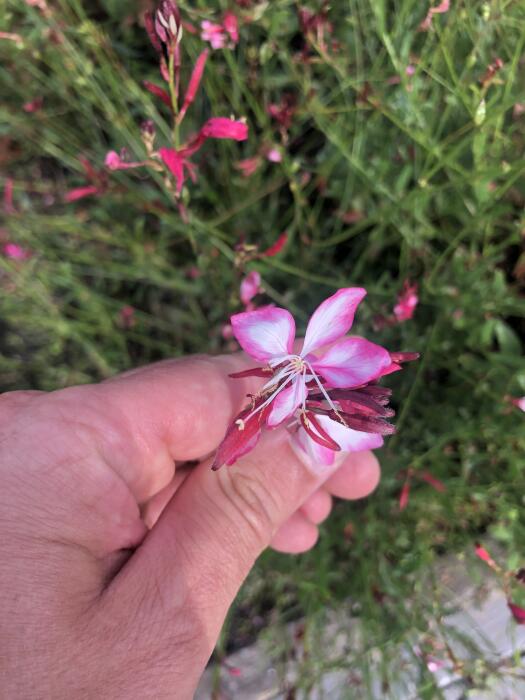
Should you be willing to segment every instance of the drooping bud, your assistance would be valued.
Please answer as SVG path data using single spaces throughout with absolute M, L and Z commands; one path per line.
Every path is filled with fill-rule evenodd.
M 155 14 L 155 30 L 157 35 L 162 43 L 170 47 L 178 44 L 181 40 L 183 32 L 183 28 L 179 9 L 175 3 L 171 0 L 162 0 Z

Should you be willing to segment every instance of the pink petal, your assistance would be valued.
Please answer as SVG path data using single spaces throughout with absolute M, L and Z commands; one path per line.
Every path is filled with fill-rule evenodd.
M 78 200 L 92 195 L 96 195 L 100 194 L 99 186 L 91 185 L 76 188 L 71 190 L 64 195 L 64 200 L 69 203 L 73 202 Z
M 513 398 L 511 399 L 511 403 L 522 411 L 525 412 L 525 396 L 518 398 Z
M 122 164 L 122 161 L 120 157 L 117 152 L 113 151 L 109 151 L 106 155 L 105 160 L 105 166 L 112 170 L 116 170 L 120 168 Z
M 330 466 L 333 464 L 335 457 L 335 451 L 320 445 L 311 438 L 308 435 L 304 429 L 300 428 L 293 438 L 294 445 L 299 448 L 308 456 L 312 463 L 326 466 Z
M 208 120 L 201 130 L 201 134 L 207 138 L 231 139 L 239 141 L 247 140 L 248 134 L 248 127 L 244 122 L 222 117 L 215 117 Z
M 381 435 L 373 433 L 367 433 L 350 429 L 326 416 L 318 416 L 318 421 L 324 429 L 336 443 L 340 446 L 342 451 L 355 452 L 355 451 L 368 450 L 378 448 L 383 445 L 383 439 Z
M 291 314 L 285 309 L 273 307 L 266 307 L 254 311 L 241 313 L 231 316 L 231 322 L 234 334 L 242 349 L 256 359 L 262 362 L 292 354 L 295 335 L 295 323 Z
M 184 183 L 184 158 L 174 149 L 164 147 L 159 149 L 159 154 L 163 162 L 168 168 L 175 178 L 177 189 L 177 193 L 180 194 Z
M 267 421 L 268 427 L 275 427 L 292 415 L 295 411 L 306 399 L 308 392 L 303 378 L 299 377 L 292 381 L 292 385 L 282 390 L 273 401 L 271 411 L 268 417 Z
M 198 57 L 192 72 L 188 85 L 184 101 L 177 119 L 177 124 L 182 121 L 187 110 L 194 100 L 200 84 L 209 52 L 206 48 Z
M 229 35 L 232 42 L 237 43 L 239 39 L 238 26 L 238 21 L 236 16 L 232 12 L 228 12 L 224 15 L 223 22 L 223 26 L 225 30 Z
M 278 238 L 275 243 L 271 245 L 268 249 L 260 253 L 260 257 L 272 257 L 279 253 L 283 249 L 287 242 L 288 236 L 287 232 L 283 232 Z
M 352 325 L 356 308 L 366 294 L 366 290 L 361 288 L 343 288 L 327 299 L 319 306 L 310 319 L 306 331 L 303 348 L 301 352 L 302 357 L 322 346 L 333 342 L 348 332 Z
M 171 98 L 168 92 L 159 86 L 145 79 L 143 82 L 144 87 L 152 94 L 160 99 L 172 110 L 172 103 Z
M 249 177 L 254 174 L 260 165 L 261 164 L 261 160 L 260 156 L 256 156 L 239 161 L 235 164 L 235 168 L 241 172 L 244 177 Z
M 261 277 L 258 271 L 252 271 L 242 280 L 240 287 L 240 298 L 243 304 L 246 305 L 260 292 Z
M 341 339 L 331 347 L 319 358 L 311 363 L 314 370 L 323 376 L 333 388 L 347 388 L 359 386 L 368 383 L 382 374 L 383 370 L 391 364 L 390 355 L 384 348 L 360 337 L 354 337 Z
M 407 479 L 404 484 L 401 491 L 399 499 L 399 510 L 402 511 L 407 507 L 409 501 L 410 489 L 410 481 Z
M 3 247 L 3 252 L 6 257 L 10 259 L 20 261 L 25 260 L 31 257 L 31 253 L 20 245 L 13 243 L 6 243 Z

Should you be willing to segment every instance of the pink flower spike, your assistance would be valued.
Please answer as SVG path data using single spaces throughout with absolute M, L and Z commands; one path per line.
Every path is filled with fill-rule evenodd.
M 356 308 L 366 294 L 366 290 L 361 288 L 343 288 L 327 299 L 319 306 L 310 319 L 306 330 L 303 348 L 301 354 L 304 357 L 311 352 L 323 346 L 333 342 L 347 333 L 352 325 Z
M 280 392 L 272 403 L 272 407 L 267 420 L 268 427 L 275 427 L 279 425 L 293 414 L 300 405 L 304 404 L 308 394 L 305 384 L 303 376 L 300 376 L 293 380 L 291 385 Z
M 519 606 L 508 600 L 507 604 L 511 612 L 514 619 L 517 624 L 525 624 L 525 609 Z
M 231 317 L 231 323 L 235 337 L 245 352 L 255 359 L 263 362 L 283 358 L 292 353 L 295 334 L 295 322 L 292 316 L 287 310 L 273 307 L 266 307 L 253 311 L 236 314 Z
M 261 277 L 259 272 L 255 271 L 251 271 L 242 281 L 240 287 L 240 294 L 241 302 L 246 306 L 260 291 Z
M 206 49 L 198 57 L 192 72 L 184 99 L 184 101 L 177 118 L 177 124 L 181 123 L 189 106 L 193 103 L 201 81 L 209 51 Z
M 244 122 L 222 117 L 215 117 L 208 120 L 201 130 L 202 135 L 207 138 L 230 139 L 238 141 L 246 140 L 248 136 L 248 127 Z
M 12 260 L 21 261 L 28 260 L 31 256 L 31 252 L 19 245 L 14 243 L 6 243 L 3 247 L 3 254 L 8 258 Z
M 350 337 L 338 341 L 332 346 L 319 358 L 311 362 L 312 368 L 326 380 L 332 388 L 347 388 L 356 387 L 367 383 L 382 375 L 383 370 L 391 364 L 390 355 L 387 350 L 363 338 L 357 337 Z

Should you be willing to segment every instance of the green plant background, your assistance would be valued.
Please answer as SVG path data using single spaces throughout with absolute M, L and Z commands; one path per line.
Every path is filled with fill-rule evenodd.
M 183 353 L 227 351 L 220 328 L 240 306 L 233 249 L 241 236 L 264 249 L 285 229 L 290 239 L 281 255 L 248 264 L 262 274 L 267 300 L 290 308 L 302 327 L 316 304 L 340 286 L 364 285 L 369 293 L 357 317 L 357 331 L 393 350 L 418 350 L 423 360 L 386 381 L 394 390 L 398 432 L 380 453 L 384 476 L 378 491 L 364 502 L 338 505 L 315 550 L 295 559 L 268 553 L 261 560 L 240 595 L 221 644 L 224 650 L 251 638 L 262 622 L 279 640 L 282 621 L 303 615 L 314 629 L 326 607 L 351 597 L 367 625 L 368 645 L 381 647 L 387 665 L 391 641 L 412 643 L 414 634 L 440 618 L 440 593 L 433 584 L 430 565 L 445 551 L 470 550 L 473 540 L 489 536 L 501 542 L 508 566 L 523 565 L 524 417 L 504 397 L 525 395 L 524 335 L 525 236 L 525 117 L 515 105 L 524 102 L 525 6 L 508 0 L 453 2 L 448 13 L 435 16 L 429 32 L 417 30 L 429 7 L 414 0 L 333 0 L 328 6 L 338 50 L 310 43 L 308 62 L 300 58 L 304 43 L 297 17 L 299 3 L 292 0 L 253 3 L 244 11 L 238 47 L 211 53 L 199 96 L 188 118 L 190 132 L 211 116 L 246 116 L 251 131 L 247 143 L 209 142 L 198 157 L 198 182 L 183 194 L 190 218 L 186 224 L 158 175 L 136 170 L 113 173 L 107 194 L 66 205 L 63 193 L 85 183 L 78 155 L 102 169 L 106 151 L 126 147 L 137 160 L 145 156 L 139 126 L 146 117 L 156 122 L 158 144 L 169 145 L 170 129 L 166 109 L 142 88 L 144 78 L 160 83 L 155 55 L 140 22 L 140 2 L 57 0 L 48 16 L 19 0 L 10 0 L 0 9 L 0 31 L 20 34 L 22 41 L 0 40 L 2 103 L 0 107 L 0 161 L 4 177 L 13 177 L 16 213 L 4 217 L 1 236 L 34 251 L 23 263 L 0 257 L 0 385 L 3 390 L 32 387 L 48 390 L 103 378 L 130 367 Z M 243 178 L 233 164 L 256 154 L 263 144 L 279 144 L 281 135 L 265 108 L 289 92 L 298 103 L 281 164 L 265 163 L 253 177 Z M 374 317 L 390 313 L 405 278 L 419 283 L 420 304 L 412 321 L 374 331 Z M 415 478 L 408 508 L 399 513 L 400 473 L 408 468 L 430 472 L 447 486 L 443 495 Z M 179 3 L 188 21 L 220 17 L 226 2 Z M 200 38 L 184 34 L 185 76 L 202 47 Z M 306 688 L 323 670 L 323 664 L 306 663 L 300 683 Z M 124 304 L 136 308 L 136 325 L 125 330 L 118 318 Z M 488 66 L 498 57 L 504 64 L 487 86 L 482 84 Z M 432 675 L 421 666 L 421 693 L 434 693 Z M 27 114 L 21 105 L 42 95 L 41 110 Z M 366 668 L 366 659 L 348 653 L 348 668 Z M 356 223 L 344 223 L 344 212 L 359 212 Z M 312 642 L 311 654 L 324 655 Z

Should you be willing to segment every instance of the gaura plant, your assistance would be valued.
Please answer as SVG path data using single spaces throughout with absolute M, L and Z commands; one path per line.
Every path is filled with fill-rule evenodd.
M 351 328 L 357 306 L 367 293 L 364 288 L 343 288 L 324 301 L 313 314 L 308 324 L 301 350 L 296 350 L 294 318 L 287 310 L 271 306 L 236 314 L 231 319 L 233 333 L 245 353 L 264 365 L 229 375 L 233 378 L 260 377 L 267 380 L 257 393 L 248 395 L 249 403 L 234 419 L 217 451 L 212 467 L 215 471 L 225 464 L 230 466 L 255 447 L 263 430 L 284 426 L 290 431 L 294 445 L 313 461 L 327 466 L 333 463 L 337 451 L 350 452 L 377 448 L 383 445 L 383 437 L 396 431 L 388 419 L 395 413 L 388 405 L 391 390 L 376 384 L 381 377 L 402 369 L 403 362 L 417 359 L 418 353 L 391 352 L 361 337 L 346 335 Z

